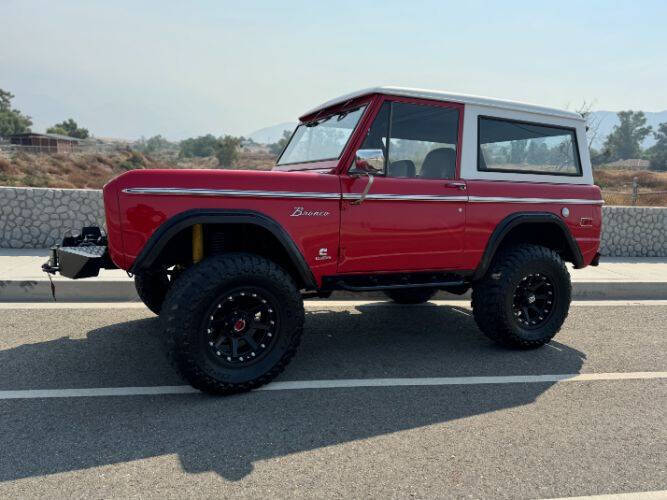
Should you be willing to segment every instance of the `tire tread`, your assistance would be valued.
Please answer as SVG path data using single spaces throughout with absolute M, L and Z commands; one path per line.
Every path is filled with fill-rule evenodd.
M 485 276 L 473 286 L 472 299 L 473 316 L 480 330 L 490 339 L 507 346 L 523 349 L 532 349 L 548 343 L 560 329 L 568 314 L 571 295 L 571 284 L 568 271 L 559 254 L 553 250 L 539 245 L 522 244 L 502 250 L 494 259 Z M 563 315 L 557 322 L 553 331 L 538 339 L 527 339 L 518 334 L 513 324 L 507 320 L 504 302 L 508 288 L 508 277 L 517 272 L 525 263 L 531 261 L 544 261 L 555 267 L 565 278 L 565 289 L 561 291 L 562 295 L 561 299 L 567 304 Z
M 211 257 L 185 271 L 174 283 L 168 293 L 163 308 L 162 316 L 167 335 L 169 360 L 176 371 L 195 388 L 208 393 L 222 395 L 246 392 L 268 383 L 284 370 L 295 354 L 302 337 L 304 317 L 303 303 L 299 292 L 293 279 L 281 267 L 269 260 L 256 255 L 240 253 Z M 191 328 L 197 328 L 186 320 L 184 325 L 183 318 L 196 318 L 201 301 L 212 295 L 221 283 L 245 277 L 261 276 L 270 280 L 284 292 L 283 296 L 289 298 L 285 306 L 285 314 L 296 314 L 296 327 L 291 334 L 291 342 L 279 361 L 270 370 L 254 379 L 243 383 L 229 383 L 218 380 L 202 370 L 196 360 L 196 347 L 191 338 Z

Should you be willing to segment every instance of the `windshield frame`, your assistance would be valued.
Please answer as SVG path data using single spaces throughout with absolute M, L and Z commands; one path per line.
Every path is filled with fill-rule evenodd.
M 302 121 L 296 126 L 291 135 L 289 140 L 277 158 L 275 164 L 274 169 L 301 170 L 329 168 L 320 164 L 335 162 L 337 164 L 344 155 L 353 139 L 357 133 L 360 125 L 366 117 L 371 106 L 372 96 L 364 96 L 364 98 L 351 100 L 342 104 L 323 110 L 310 116 L 303 117 Z M 363 107 L 362 112 L 360 116 L 337 157 L 286 163 L 279 163 L 299 128 L 313 122 L 325 120 L 339 114 L 352 112 Z M 311 167 L 306 167 L 302 169 L 297 169 L 293 167 L 296 165 L 314 165 Z

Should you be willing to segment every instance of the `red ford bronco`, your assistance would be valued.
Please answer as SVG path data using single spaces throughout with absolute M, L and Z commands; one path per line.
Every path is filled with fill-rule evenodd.
M 132 170 L 105 185 L 106 237 L 99 228 L 86 228 L 54 249 L 43 270 L 73 278 L 96 276 L 101 268 L 121 268 L 134 275 L 139 298 L 163 320 L 174 366 L 192 386 L 215 395 L 247 391 L 270 381 L 284 369 L 298 348 L 304 321 L 303 297 L 327 297 L 333 290 L 382 291 L 395 302 L 408 305 L 428 301 L 439 289 L 460 295 L 472 287 L 472 305 L 475 322 L 487 337 L 511 347 L 534 348 L 551 341 L 568 315 L 572 286 L 564 261 L 578 268 L 597 264 L 601 227 L 601 191 L 593 183 L 584 119 L 576 113 L 499 100 L 416 89 L 381 87 L 356 92 L 330 101 L 305 113 L 272 171 L 206 170 Z

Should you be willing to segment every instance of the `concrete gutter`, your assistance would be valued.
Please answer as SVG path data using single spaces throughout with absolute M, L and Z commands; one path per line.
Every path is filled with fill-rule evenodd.
M 54 281 L 56 301 L 61 302 L 126 302 L 139 301 L 132 280 L 104 280 L 100 281 L 88 280 L 66 281 L 58 280 Z M 617 281 L 615 282 L 574 282 L 572 300 L 667 300 L 667 282 Z M 40 280 L 8 280 L 0 281 L 0 302 L 53 302 L 49 280 Z M 344 292 L 335 292 L 328 300 L 365 300 L 386 298 L 383 294 L 375 292 L 356 293 Z M 460 296 L 441 292 L 434 298 L 445 300 L 470 300 L 470 293 Z
M 603 260 L 599 267 L 590 267 L 580 270 L 570 269 L 573 286 L 573 300 L 667 300 L 667 258 L 609 258 Z M 41 265 L 47 258 L 48 250 L 12 250 L 0 249 L 0 302 L 53 302 L 50 283 L 47 275 L 41 271 Z M 57 302 L 117 302 L 138 301 L 133 281 L 123 270 L 101 271 L 99 277 L 80 280 L 71 280 L 57 276 L 53 278 Z M 363 293 L 335 292 L 330 300 L 358 300 L 386 298 L 382 293 L 374 292 Z M 447 300 L 469 300 L 470 294 L 459 296 L 441 292 L 435 298 Z

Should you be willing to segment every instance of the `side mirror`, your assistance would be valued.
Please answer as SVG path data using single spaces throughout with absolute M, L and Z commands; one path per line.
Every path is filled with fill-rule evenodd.
M 351 174 L 373 174 L 382 173 L 384 166 L 384 154 L 382 149 L 361 149 L 356 151 L 354 166 L 349 172 Z

